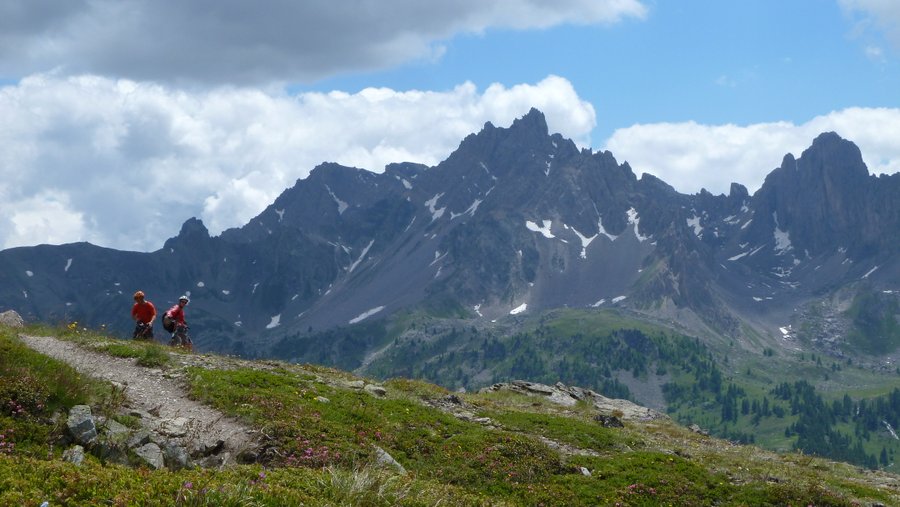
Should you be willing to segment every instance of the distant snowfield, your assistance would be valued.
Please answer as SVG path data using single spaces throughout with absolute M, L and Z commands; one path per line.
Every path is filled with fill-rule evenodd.
M 523 304 L 518 307 L 514 309 L 509 312 L 510 315 L 516 315 L 525 312 L 527 309 L 527 304 Z
M 281 314 L 279 314 L 272 317 L 270 322 L 266 327 L 266 329 L 272 329 L 279 326 L 280 324 Z

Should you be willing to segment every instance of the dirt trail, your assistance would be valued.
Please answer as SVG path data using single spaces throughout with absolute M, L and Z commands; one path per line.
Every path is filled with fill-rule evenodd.
M 125 406 L 151 414 L 151 424 L 186 417 L 190 436 L 202 445 L 213 446 L 220 440 L 225 442 L 225 448 L 233 456 L 253 446 L 253 430 L 240 422 L 226 416 L 221 412 L 188 398 L 187 393 L 180 383 L 179 374 L 157 369 L 137 366 L 134 359 L 114 357 L 89 350 L 74 343 L 48 337 L 20 335 L 20 339 L 31 348 L 41 353 L 68 363 L 81 373 L 118 383 L 124 387 Z

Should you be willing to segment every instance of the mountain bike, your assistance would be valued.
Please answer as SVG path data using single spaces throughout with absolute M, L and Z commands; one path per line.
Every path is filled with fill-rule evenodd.
M 174 331 L 171 339 L 168 345 L 175 347 L 181 347 L 190 352 L 194 351 L 192 341 L 188 333 L 188 325 L 177 324 Z
M 137 322 L 133 335 L 133 339 L 138 340 L 146 340 L 150 341 L 153 340 L 153 332 L 152 325 L 145 323 L 141 322 Z

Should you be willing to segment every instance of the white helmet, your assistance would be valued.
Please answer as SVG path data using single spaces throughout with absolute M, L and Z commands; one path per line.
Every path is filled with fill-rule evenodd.
M 189 303 L 190 300 L 189 299 L 186 295 L 182 295 L 179 299 L 179 301 L 184 301 L 187 303 Z

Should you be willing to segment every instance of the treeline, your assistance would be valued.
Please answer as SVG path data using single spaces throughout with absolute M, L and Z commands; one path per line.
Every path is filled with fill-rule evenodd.
M 867 400 L 854 400 L 848 395 L 830 402 L 825 401 L 810 383 L 801 380 L 793 383 L 781 382 L 761 397 L 749 397 L 741 387 L 731 383 L 706 401 L 698 389 L 685 389 L 669 386 L 665 390 L 670 409 L 685 403 L 700 404 L 715 400 L 720 408 L 719 426 L 712 431 L 718 435 L 743 443 L 755 443 L 755 438 L 749 427 L 757 427 L 764 418 L 786 419 L 784 437 L 795 438 L 794 450 L 873 468 L 889 466 L 893 462 L 894 446 L 882 445 L 879 454 L 867 452 L 866 448 L 874 433 L 889 434 L 900 441 L 894 432 L 900 421 L 900 389 L 894 389 L 889 395 Z
M 627 328 L 592 334 L 581 333 L 561 334 L 547 327 L 541 327 L 504 336 L 467 327 L 444 329 L 425 327 L 405 339 L 397 339 L 389 351 L 370 367 L 370 372 L 380 376 L 407 376 L 424 379 L 447 387 L 473 389 L 492 383 L 520 379 L 550 384 L 558 382 L 592 389 L 608 397 L 632 399 L 631 391 L 620 379 L 623 374 L 645 379 L 651 375 L 681 374 L 688 373 L 704 388 L 718 389 L 722 377 L 706 347 L 698 339 L 660 332 L 655 334 Z

